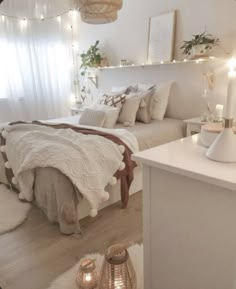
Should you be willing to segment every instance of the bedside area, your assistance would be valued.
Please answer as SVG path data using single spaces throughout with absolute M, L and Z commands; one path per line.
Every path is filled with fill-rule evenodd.
M 70 107 L 71 114 L 72 116 L 79 115 L 84 111 L 84 108 L 83 107 L 79 108 L 73 107 L 71 109 Z
M 205 122 L 201 120 L 201 117 L 197 117 L 193 118 L 184 120 L 182 121 L 187 125 L 186 136 L 190 136 L 197 133 L 200 133 L 201 129 L 202 126 L 208 123 L 209 122 Z
M 215 162 L 206 158 L 206 149 L 198 144 L 198 134 L 189 137 L 132 155 L 134 160 L 143 164 L 143 181 L 144 185 L 143 196 L 144 224 L 144 252 L 145 288 L 166 289 L 174 288 L 189 289 L 210 289 L 235 288 L 236 272 L 236 182 L 235 174 L 236 170 L 236 163 L 227 164 Z

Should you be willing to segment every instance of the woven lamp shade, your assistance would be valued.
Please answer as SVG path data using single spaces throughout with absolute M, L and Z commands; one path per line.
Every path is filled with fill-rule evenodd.
M 85 13 L 97 14 L 101 14 L 115 12 L 121 9 L 122 7 L 122 0 L 77 0 L 79 7 L 80 12 Z
M 120 244 L 109 247 L 107 251 L 104 261 L 102 269 L 101 274 L 99 285 L 99 289 L 136 289 L 137 284 L 136 281 L 136 275 L 131 261 L 128 252 L 123 245 Z
M 117 11 L 121 9 L 123 4 L 123 0 L 77 0 L 78 7 L 81 14 L 81 17 L 84 22 L 92 24 L 102 24 L 112 22 L 116 20 L 118 15 Z
M 103 24 L 113 22 L 118 19 L 118 13 L 116 12 L 111 12 L 113 13 L 96 14 L 85 13 L 81 13 L 81 18 L 83 22 L 91 24 Z

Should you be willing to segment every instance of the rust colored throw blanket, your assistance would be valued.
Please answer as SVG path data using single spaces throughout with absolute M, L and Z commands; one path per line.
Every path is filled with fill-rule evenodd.
M 92 129 L 79 127 L 68 124 L 48 124 L 37 121 L 33 121 L 32 123 L 40 126 L 45 126 L 56 129 L 70 129 L 76 132 L 88 135 L 97 135 L 105 138 L 119 145 L 124 146 L 125 150 L 123 154 L 124 158 L 123 160 L 126 166 L 122 171 L 117 171 L 114 176 L 119 180 L 120 178 L 121 190 L 121 197 L 122 207 L 126 209 L 129 199 L 129 191 L 131 184 L 133 180 L 133 169 L 137 166 L 135 162 L 131 159 L 132 152 L 128 146 L 118 137 L 109 133 Z M 13 174 L 10 169 L 6 169 L 6 174 L 8 178 L 10 184 L 12 179 Z M 25 122 L 13 122 L 9 125 L 22 124 L 30 124 Z M 5 139 L 1 136 L 1 146 L 5 145 Z M 7 160 L 6 153 L 2 153 L 5 163 Z

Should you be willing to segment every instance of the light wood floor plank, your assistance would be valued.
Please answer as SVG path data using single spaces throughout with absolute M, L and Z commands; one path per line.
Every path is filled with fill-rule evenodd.
M 127 210 L 121 210 L 118 203 L 102 210 L 96 218 L 86 218 L 80 222 L 83 230 L 83 237 L 78 239 L 72 236 L 67 236 L 60 234 L 57 226 L 50 224 L 41 211 L 34 207 L 31 211 L 28 219 L 24 224 L 14 231 L 0 236 L 0 286 L 4 289 L 45 289 L 58 276 L 74 265 L 78 260 L 86 254 L 96 252 L 104 253 L 107 246 L 119 242 L 127 243 L 129 245 L 142 241 L 142 193 L 137 193 L 131 197 Z

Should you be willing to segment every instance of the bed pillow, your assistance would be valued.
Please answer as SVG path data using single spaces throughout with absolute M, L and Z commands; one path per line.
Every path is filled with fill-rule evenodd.
M 172 84 L 172 82 L 167 82 L 169 83 L 164 83 L 156 85 L 154 89 L 153 98 L 152 118 L 152 119 L 157 120 L 163 120 L 167 109 L 168 102 Z
M 100 102 L 100 104 L 115 107 L 122 108 L 123 104 L 124 103 L 126 99 L 126 95 L 122 93 L 118 93 L 114 94 L 104 94 L 101 99 Z
M 118 120 L 118 122 L 122 123 L 125 126 L 133 126 L 135 125 L 136 117 L 137 112 L 140 106 L 140 104 L 142 96 L 139 94 L 135 94 L 133 95 L 129 95 L 126 99 L 121 110 Z
M 123 94 L 137 93 L 138 91 L 138 85 L 130 85 L 128 86 L 116 87 L 112 87 L 112 93 L 125 93 Z
M 144 92 L 152 89 L 157 85 L 153 84 L 143 84 L 139 83 L 137 85 L 139 93 L 140 92 Z
M 79 120 L 79 124 L 84 125 L 91 126 L 102 127 L 105 121 L 106 116 L 106 112 L 101 110 L 93 110 L 95 109 L 86 108 L 82 113 Z
M 129 86 L 123 86 L 121 87 L 112 87 L 112 88 L 111 92 L 114 93 L 125 93 L 125 92 L 128 87 Z
M 140 105 L 138 111 L 137 110 L 136 120 L 145 123 L 150 123 L 151 121 L 152 116 L 152 112 L 153 100 L 154 100 L 152 96 L 153 94 L 153 89 L 147 91 L 143 93 L 142 93 Z
M 114 127 L 116 124 L 119 116 L 120 110 L 120 108 L 113 107 L 104 105 L 97 104 L 93 104 L 91 107 L 92 109 L 100 111 L 105 112 L 105 120 L 102 127 L 107 128 L 114 128 Z
M 128 89 L 125 90 L 125 94 L 131 94 L 139 92 L 138 91 L 138 85 L 132 85 L 126 88 Z

